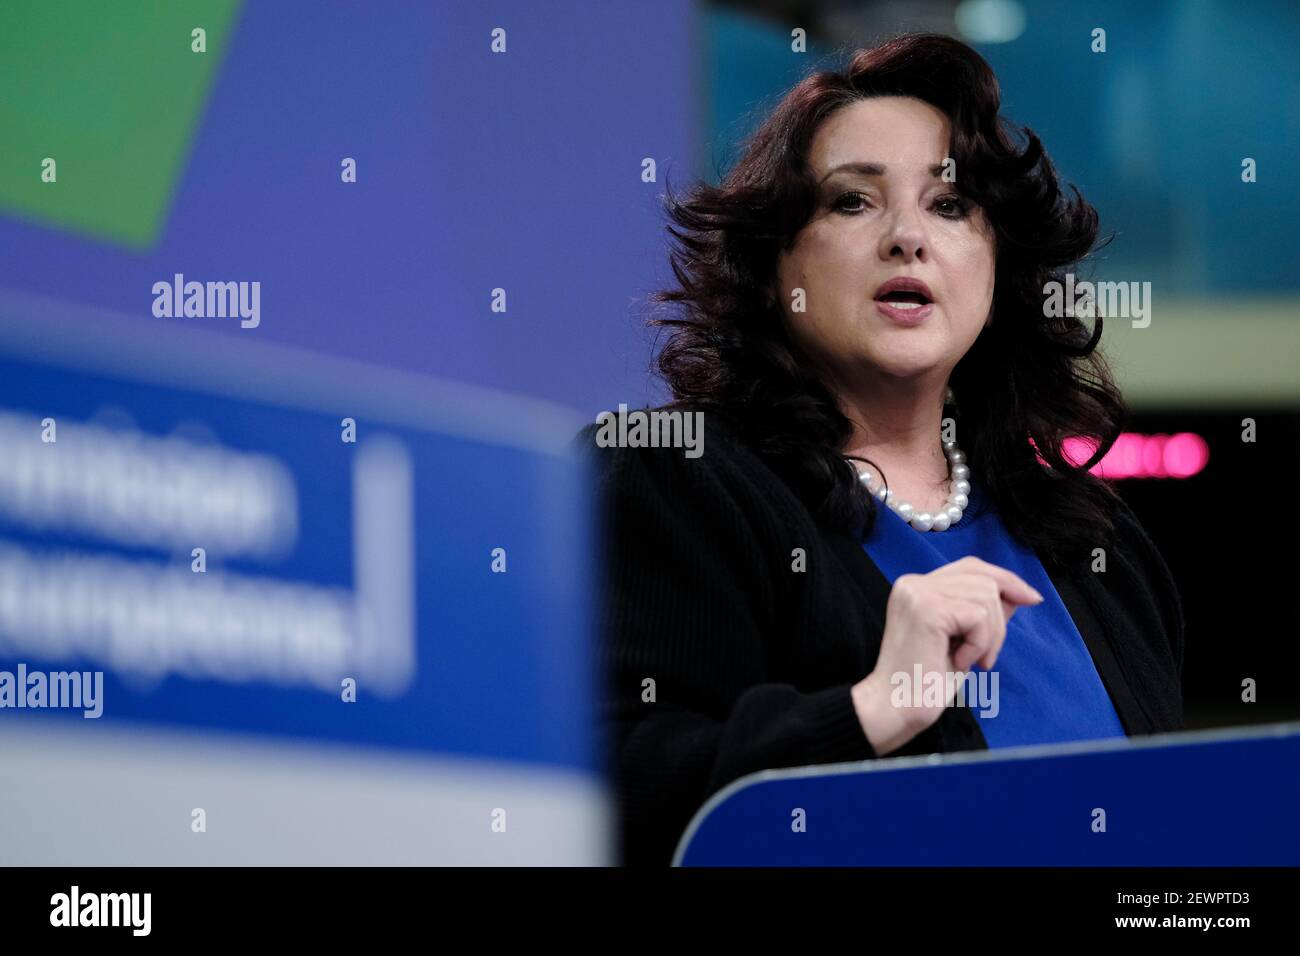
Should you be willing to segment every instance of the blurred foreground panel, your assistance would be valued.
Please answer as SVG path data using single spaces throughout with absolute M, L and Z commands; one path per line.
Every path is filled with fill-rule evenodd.
M 589 613 L 593 535 L 587 519 L 588 477 L 567 446 L 581 422 L 554 406 L 158 323 L 141 322 L 21 295 L 0 294 L 0 752 L 0 864 L 608 863 L 606 803 L 591 715 L 595 674 Z

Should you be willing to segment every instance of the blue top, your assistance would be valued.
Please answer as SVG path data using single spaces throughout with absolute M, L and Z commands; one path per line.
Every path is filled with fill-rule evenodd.
M 1019 606 L 1008 623 L 1007 635 L 992 673 L 973 665 L 965 694 L 966 705 L 973 709 L 990 748 L 1124 736 L 1124 731 L 1080 633 L 1035 552 L 1012 537 L 992 504 L 973 480 L 969 505 L 959 522 L 943 532 L 918 532 L 880 501 L 872 532 L 862 540 L 865 550 L 891 583 L 903 573 L 925 573 L 970 554 L 1016 573 L 1045 597 L 1037 606 Z

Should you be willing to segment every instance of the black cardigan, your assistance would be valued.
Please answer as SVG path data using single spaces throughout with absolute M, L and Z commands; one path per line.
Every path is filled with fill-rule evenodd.
M 766 769 L 873 759 L 874 755 L 851 702 L 850 688 L 871 671 L 878 656 L 890 584 L 853 533 L 820 525 L 784 481 L 728 428 L 706 413 L 702 457 L 686 458 L 683 449 L 598 447 L 595 424 L 581 430 L 575 444 L 594 460 L 603 546 L 600 659 L 605 679 L 602 724 L 617 798 L 623 863 L 667 865 L 684 827 L 710 794 L 743 775 Z M 1103 574 L 1082 566 L 1049 574 L 1085 642 L 1128 736 L 1182 729 L 1183 608 L 1168 568 L 1131 511 L 1121 503 Z M 935 724 L 888 757 L 988 748 L 971 708 L 949 707 Z M 806 552 L 806 571 L 791 570 L 795 547 Z

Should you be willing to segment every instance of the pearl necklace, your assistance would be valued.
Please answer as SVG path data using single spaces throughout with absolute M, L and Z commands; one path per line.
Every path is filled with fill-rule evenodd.
M 881 486 L 874 473 L 869 469 L 861 469 L 859 476 L 869 493 L 880 500 L 918 531 L 943 531 L 960 521 L 964 510 L 968 505 L 970 488 L 970 470 L 965 455 L 958 447 L 955 441 L 943 441 L 942 446 L 949 463 L 949 475 L 953 490 L 943 508 L 935 514 L 924 512 L 917 513 L 912 505 L 897 498 L 894 493 Z

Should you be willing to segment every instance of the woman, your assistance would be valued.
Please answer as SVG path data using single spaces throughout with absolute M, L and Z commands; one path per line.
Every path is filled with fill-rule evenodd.
M 908 35 L 856 54 L 845 70 L 810 76 L 791 90 L 749 141 L 744 155 L 718 188 L 701 184 L 685 202 L 669 199 L 678 287 L 655 298 L 684 306 L 658 362 L 676 400 L 666 408 L 702 414 L 705 440 L 694 457 L 670 447 L 604 447 L 593 424 L 582 434 L 598 464 L 607 542 L 604 630 L 610 754 L 619 793 L 625 863 L 667 863 L 689 819 L 713 791 L 746 774 L 765 769 L 1180 730 L 1183 625 L 1180 599 L 1166 566 L 1133 514 L 1106 484 L 1088 472 L 1121 431 L 1126 411 L 1096 344 L 1103 328 L 1044 308 L 1044 288 L 1093 249 L 1097 214 L 1077 191 L 1066 195 L 1038 139 L 1026 128 L 1020 146 L 998 114 L 1000 89 L 987 63 L 963 43 L 938 35 Z M 1076 463 L 1062 451 L 1067 438 L 1085 438 L 1097 447 L 1091 461 Z

